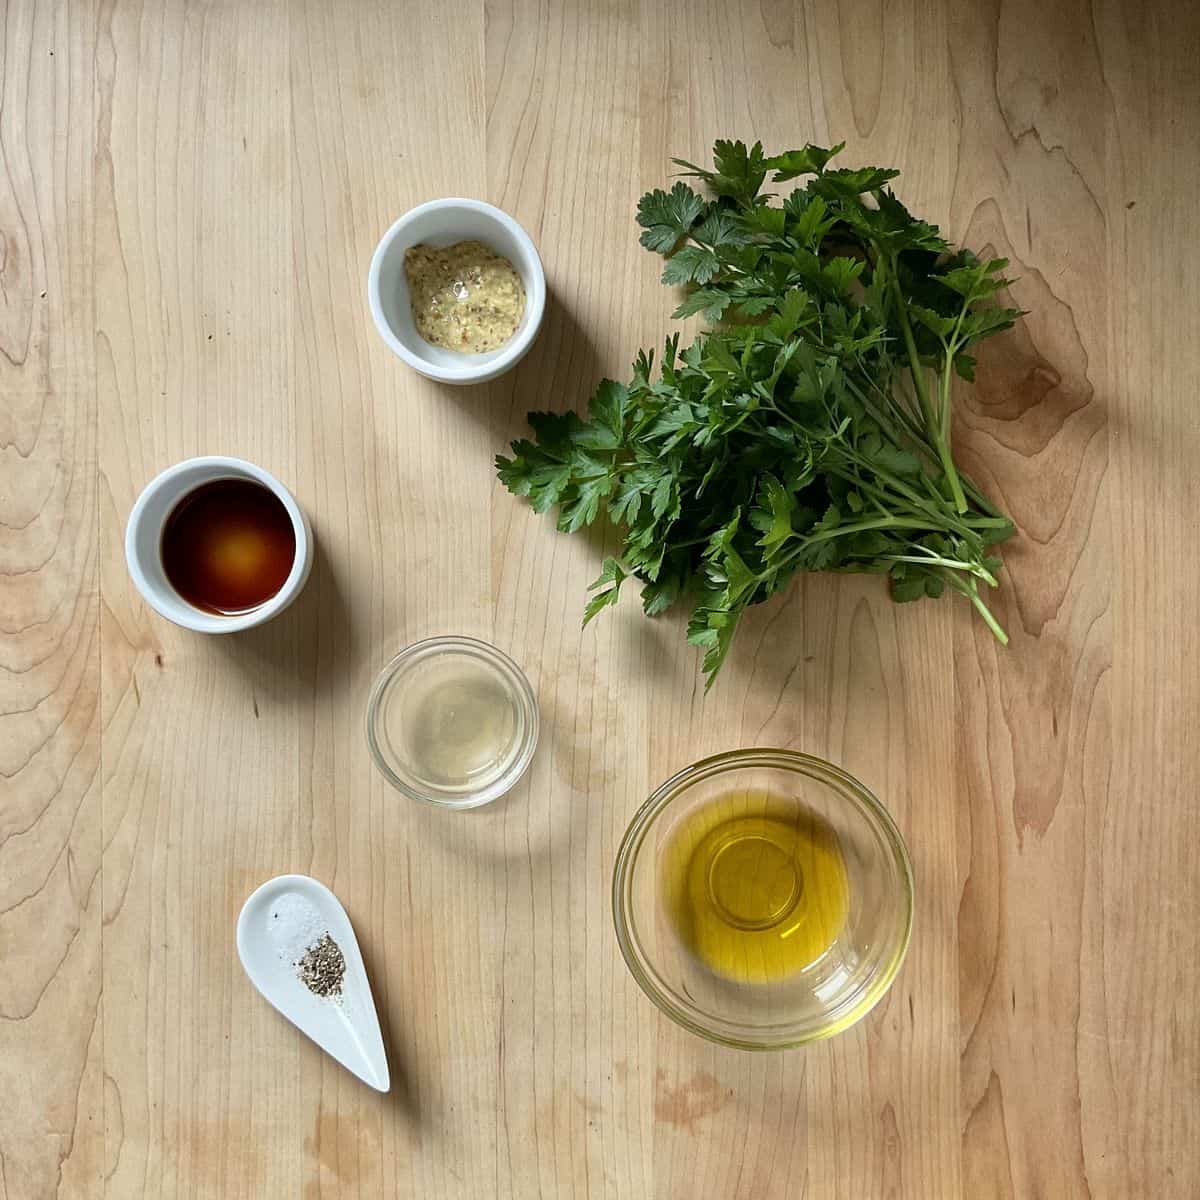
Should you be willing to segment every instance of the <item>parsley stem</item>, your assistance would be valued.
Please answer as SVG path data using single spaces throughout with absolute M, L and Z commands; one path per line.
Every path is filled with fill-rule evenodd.
M 931 441 L 928 430 L 896 395 L 885 390 L 868 372 L 866 367 L 860 364 L 859 368 L 870 386 L 878 393 L 888 412 L 898 418 L 903 430 L 918 449 L 941 466 Z M 902 444 L 883 412 L 872 406 L 858 386 L 848 376 L 847 384 L 877 421 L 889 434 L 898 446 Z M 973 492 L 977 500 L 991 512 L 996 512 Z M 935 491 L 932 498 L 940 499 Z
M 1005 517 L 999 516 L 976 515 L 968 513 L 963 515 L 961 519 L 965 525 L 978 527 L 982 529 L 994 529 L 1007 531 L 1003 536 L 1008 536 L 1013 530 L 1012 521 Z
M 893 426 L 888 415 L 881 410 L 854 381 L 851 377 L 847 374 L 846 385 L 893 443 L 900 448 L 904 445 Z M 879 393 L 884 403 L 888 406 L 889 412 L 899 418 L 905 432 L 915 439 L 920 439 L 920 428 L 909 413 L 900 405 L 873 380 L 868 377 L 868 381 Z
M 782 566 L 791 562 L 812 545 L 849 534 L 876 529 L 894 528 L 929 529 L 928 521 L 897 517 L 889 517 L 848 523 L 831 529 L 823 530 L 800 539 L 797 545 L 779 560 L 777 566 Z
M 878 555 L 879 558 L 895 562 L 904 562 L 932 566 L 940 566 L 959 571 L 963 571 L 982 579 L 993 587 L 998 586 L 998 582 L 990 571 L 981 564 L 946 558 L 942 556 L 931 553 L 923 555 L 908 555 L 898 554 Z
M 913 507 L 927 516 L 927 525 L 948 531 L 959 531 L 962 527 L 961 522 L 946 518 L 943 500 L 941 513 L 922 497 L 909 489 L 898 478 L 890 477 L 886 480 L 889 487 L 909 501 Z M 858 489 L 866 492 L 885 502 L 894 502 L 885 489 L 877 487 L 867 482 L 857 470 L 845 470 L 826 460 L 822 464 L 832 473 L 855 484 Z M 875 468 L 877 474 L 881 473 Z
M 1007 634 L 979 595 L 977 587 L 972 579 L 965 580 L 956 573 L 943 570 L 942 574 L 950 586 L 968 598 L 999 642 L 1003 645 L 1008 645 L 1009 639 Z
M 883 389 L 861 363 L 858 369 L 863 372 L 869 386 L 875 390 L 889 409 L 900 421 L 903 428 L 917 448 L 941 464 L 936 451 L 932 445 L 927 430 L 915 419 L 906 406 Z M 956 470 L 961 486 L 971 501 L 990 518 L 995 519 L 987 523 L 999 528 L 1011 528 L 1011 521 L 1003 515 L 971 479 Z M 871 404 L 857 384 L 848 377 L 847 384 L 883 428 L 888 428 L 886 419 L 880 411 Z M 983 524 L 967 515 L 966 520 Z
M 1004 528 L 1012 532 L 1012 523 L 1010 519 L 1004 516 L 1000 512 L 973 482 L 968 476 L 959 474 L 960 481 L 971 500 L 987 517 L 973 517 L 969 516 L 963 519 L 970 520 L 977 524 L 998 528 Z
M 948 367 L 942 372 L 940 395 L 940 411 L 935 412 L 932 406 L 922 364 L 920 360 L 893 256 L 892 269 L 889 276 L 889 283 L 894 296 L 914 386 L 939 461 L 950 488 L 954 504 L 960 514 L 967 512 L 967 504 L 948 443 L 949 394 L 950 372 Z
M 1009 639 L 1006 632 L 993 615 L 975 588 L 969 588 L 966 593 L 974 606 L 980 614 L 999 642 L 1003 645 L 1008 645 Z
M 951 404 L 951 390 L 953 379 L 953 361 L 956 345 L 953 340 L 947 347 L 940 382 L 940 409 L 936 434 L 938 451 L 958 512 L 966 513 L 967 503 L 950 448 Z
M 935 426 L 923 369 L 908 316 L 906 303 L 900 285 L 893 255 L 892 269 L 889 276 L 889 283 L 894 296 L 909 363 L 910 372 L 921 410 L 932 433 Z
M 951 490 L 954 504 L 957 511 L 960 515 L 966 513 L 968 507 L 961 483 L 958 476 L 947 439 L 939 433 L 935 438 L 935 445 L 942 468 Z

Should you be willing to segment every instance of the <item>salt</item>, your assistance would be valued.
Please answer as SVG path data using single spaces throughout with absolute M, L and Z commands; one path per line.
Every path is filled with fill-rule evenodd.
M 327 926 L 316 906 L 299 892 L 284 892 L 267 909 L 266 934 L 280 959 L 292 965 L 298 962 L 309 948 L 328 932 Z

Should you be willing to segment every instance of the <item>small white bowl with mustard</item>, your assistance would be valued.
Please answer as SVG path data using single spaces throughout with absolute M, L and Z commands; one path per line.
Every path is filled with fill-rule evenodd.
M 492 380 L 515 365 L 526 353 L 540 329 L 546 302 L 545 276 L 537 250 L 525 230 L 508 214 L 485 202 L 460 197 L 429 201 L 408 211 L 391 226 L 375 249 L 368 276 L 368 300 L 374 322 L 385 343 L 402 360 L 425 377 L 449 384 L 464 385 Z

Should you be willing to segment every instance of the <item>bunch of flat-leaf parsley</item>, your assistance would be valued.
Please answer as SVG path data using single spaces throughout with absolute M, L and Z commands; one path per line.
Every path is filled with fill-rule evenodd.
M 783 589 L 798 570 L 887 573 L 896 601 L 939 595 L 948 587 L 966 596 L 1001 641 L 1007 638 L 980 596 L 980 583 L 995 587 L 999 561 L 988 548 L 1012 534 L 1013 526 L 955 466 L 950 445 L 952 377 L 973 378 L 972 344 L 1011 326 L 1020 312 L 994 303 L 1006 262 L 952 250 L 934 226 L 913 217 L 887 186 L 899 172 L 879 168 L 831 169 L 832 151 L 813 146 L 767 158 L 759 145 L 717 141 L 712 171 L 675 160 L 716 195 L 707 200 L 683 182 L 644 195 L 638 209 L 642 245 L 665 256 L 663 282 L 691 288 L 675 317 L 700 313 L 713 327 L 680 352 L 678 335 L 671 337 L 656 371 L 652 352 L 639 352 L 629 384 L 602 381 L 583 420 L 573 412 L 529 414 L 535 439 L 513 442 L 513 456 L 496 460 L 501 481 L 541 512 L 558 505 L 558 528 L 573 533 L 605 511 L 624 536 L 621 557 L 606 560 L 583 619 L 616 602 L 624 578 L 639 577 L 646 614 L 658 614 L 682 599 L 691 605 L 688 639 L 702 648 L 709 683 L 721 667 L 743 609 Z M 778 204 L 760 190 L 770 172 L 774 183 L 810 177 Z

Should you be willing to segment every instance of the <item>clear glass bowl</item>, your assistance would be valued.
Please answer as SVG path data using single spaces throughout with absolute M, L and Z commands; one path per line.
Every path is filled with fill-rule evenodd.
M 725 753 L 690 765 L 658 788 L 633 818 L 618 853 L 613 880 L 614 919 L 621 951 L 635 979 L 657 1006 L 686 1029 L 722 1044 L 750 1050 L 795 1047 L 843 1031 L 863 1017 L 886 992 L 904 960 L 912 925 L 913 887 L 910 859 L 897 827 L 879 801 L 860 782 L 829 762 L 788 750 L 752 749 Z
M 411 798 L 458 810 L 487 804 L 506 793 L 522 777 L 535 752 L 539 725 L 536 698 L 524 674 L 510 658 L 495 647 L 472 638 L 449 636 L 425 640 L 405 648 L 381 671 L 372 688 L 367 711 L 367 738 L 373 761 L 391 785 Z

